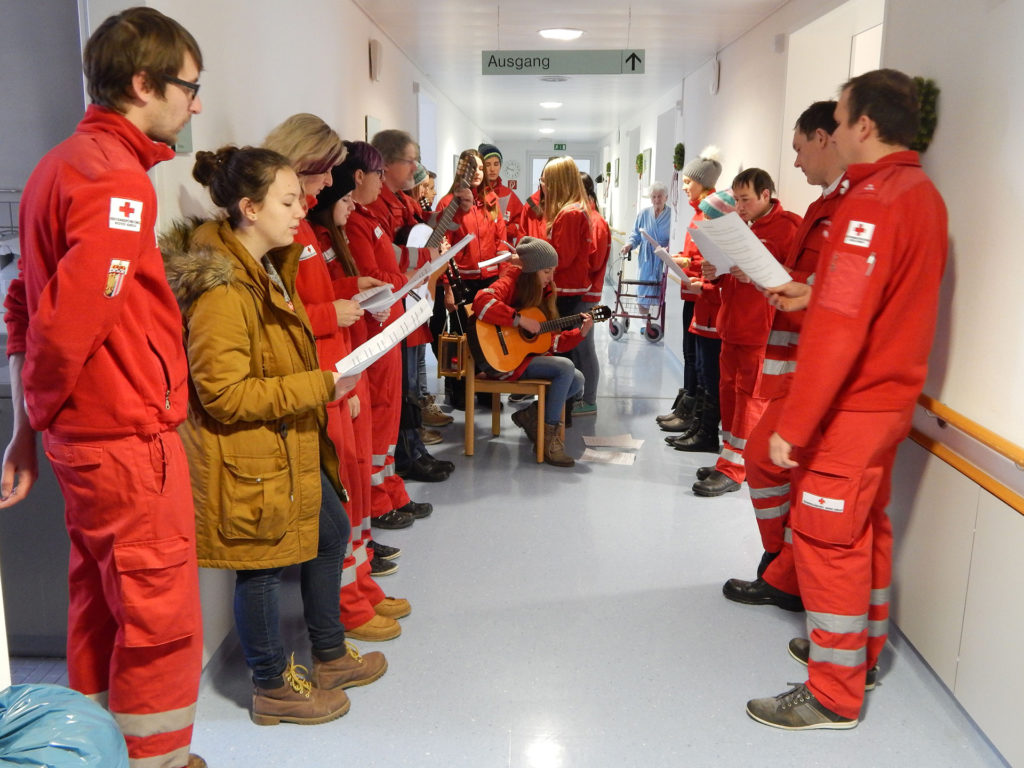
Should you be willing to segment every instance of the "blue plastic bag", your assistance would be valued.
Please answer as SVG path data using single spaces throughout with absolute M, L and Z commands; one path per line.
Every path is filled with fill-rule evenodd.
M 35 684 L 13 686 L 0 693 L 0 764 L 30 768 L 128 768 L 129 763 L 124 739 L 114 720 L 106 710 L 80 693 L 61 686 Z

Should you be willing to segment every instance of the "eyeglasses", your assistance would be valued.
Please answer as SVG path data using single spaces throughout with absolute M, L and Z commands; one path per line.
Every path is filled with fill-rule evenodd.
M 175 77 L 164 74 L 163 78 L 166 82 L 178 85 L 190 92 L 190 100 L 197 98 L 200 88 L 200 84 L 195 82 L 188 81 Z
M 367 171 L 368 175 L 370 173 L 375 173 L 379 176 L 378 177 L 382 179 L 384 173 L 383 169 L 375 169 L 373 170 Z

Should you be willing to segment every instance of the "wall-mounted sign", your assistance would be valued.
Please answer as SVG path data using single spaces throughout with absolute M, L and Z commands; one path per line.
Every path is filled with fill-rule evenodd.
M 595 74 L 645 74 L 645 49 L 627 49 L 623 50 L 548 50 L 504 51 L 498 50 L 482 51 L 482 75 L 572 75 Z
M 553 145 L 553 147 L 555 151 L 564 151 L 567 149 L 567 145 L 564 143 L 557 143 Z

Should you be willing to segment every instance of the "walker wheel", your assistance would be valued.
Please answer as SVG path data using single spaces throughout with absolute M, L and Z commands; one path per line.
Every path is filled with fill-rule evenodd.
M 654 343 L 662 339 L 663 334 L 661 326 L 657 323 L 649 321 L 648 320 L 645 331 L 646 331 L 645 336 L 649 342 Z
M 613 318 L 609 320 L 609 332 L 612 339 L 617 340 L 623 336 L 625 330 L 622 324 L 618 318 Z

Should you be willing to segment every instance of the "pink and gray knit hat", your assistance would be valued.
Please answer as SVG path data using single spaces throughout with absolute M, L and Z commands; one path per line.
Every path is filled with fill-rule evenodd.
M 731 190 L 723 190 L 711 194 L 706 197 L 700 202 L 699 207 L 708 219 L 715 219 L 725 215 L 735 210 L 735 201 Z

